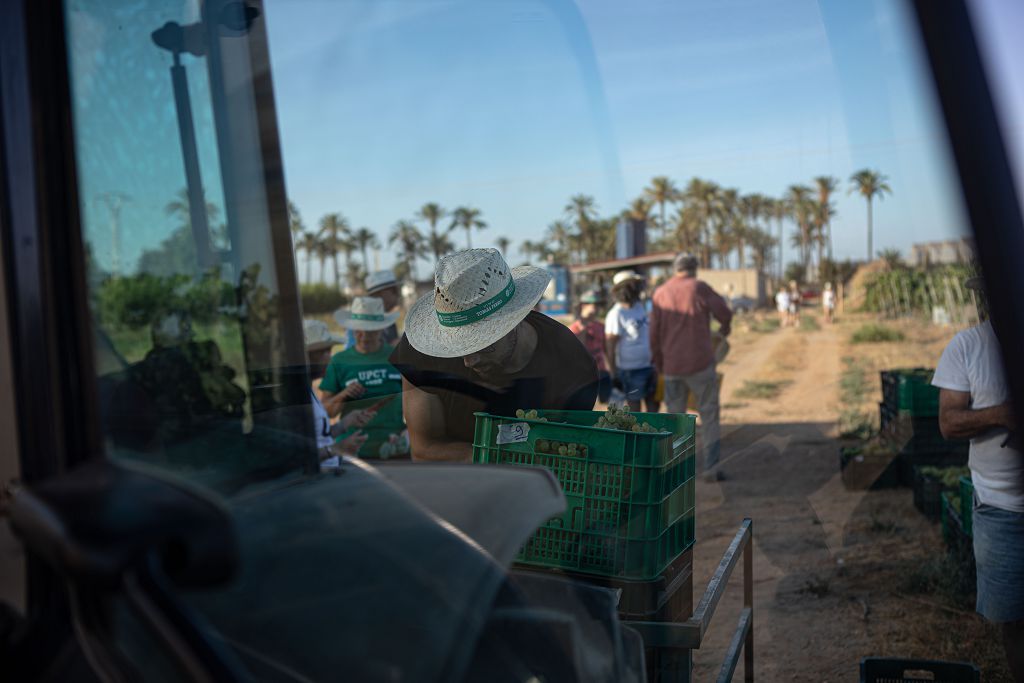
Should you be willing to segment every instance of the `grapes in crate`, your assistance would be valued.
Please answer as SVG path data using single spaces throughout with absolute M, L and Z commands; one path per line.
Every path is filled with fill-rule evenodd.
M 613 403 L 608 405 L 608 410 L 598 420 L 594 426 L 600 428 L 641 433 L 656 433 L 662 431 L 649 424 L 640 422 L 637 417 L 625 409 Z
M 543 417 L 540 417 L 537 410 L 530 410 L 516 409 L 515 416 L 520 419 L 525 419 L 534 420 L 542 422 L 548 422 L 547 418 Z

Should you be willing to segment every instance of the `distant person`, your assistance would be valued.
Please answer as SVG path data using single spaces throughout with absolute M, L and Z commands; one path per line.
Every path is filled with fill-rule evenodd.
M 654 293 L 650 333 L 650 346 L 655 367 L 663 374 L 667 412 L 685 413 L 690 392 L 695 395 L 701 423 L 702 445 L 705 472 L 717 479 L 722 478 L 721 472 L 714 470 L 720 458 L 719 391 L 710 325 L 712 317 L 720 324 L 718 332 L 724 339 L 731 331 L 732 313 L 725 300 L 706 283 L 696 278 L 697 260 L 692 254 L 682 253 L 674 261 L 675 275 Z
M 830 281 L 824 284 L 824 290 L 822 293 L 822 303 L 824 319 L 826 323 L 834 323 L 834 313 L 836 305 L 836 296 Z
M 311 387 L 310 392 L 312 399 L 314 426 L 317 441 L 318 457 L 321 469 L 328 470 L 339 466 L 340 455 L 355 455 L 367 440 L 367 435 L 358 429 L 371 421 L 376 415 L 371 411 L 350 411 L 344 419 L 332 425 L 331 418 L 316 392 Z M 313 320 L 304 320 L 304 338 L 311 379 L 316 380 L 321 378 L 329 360 L 333 346 L 341 344 L 343 340 L 334 336 L 323 321 Z M 342 433 L 354 429 L 345 439 L 336 440 Z
M 528 266 L 510 268 L 496 249 L 471 249 L 443 257 L 436 266 L 434 291 L 419 299 L 409 310 L 403 337 L 390 359 L 403 375 L 403 403 L 414 460 L 469 461 L 472 456 L 476 412 L 513 417 L 516 410 L 592 410 L 597 392 L 597 373 L 593 357 L 565 325 L 533 310 L 552 277 L 545 269 Z
M 794 279 L 789 284 L 789 324 L 792 326 L 798 326 L 800 322 L 800 316 L 801 296 L 798 284 Z
M 604 303 L 601 293 L 596 290 L 591 290 L 581 295 L 577 319 L 569 327 L 590 353 L 596 364 L 598 375 L 598 401 L 606 404 L 610 397 L 612 383 L 606 359 L 605 338 L 605 324 L 598 318 L 600 305 Z
M 987 314 L 987 303 L 980 276 L 967 280 L 965 286 L 976 291 L 981 324 L 958 333 L 943 351 L 932 381 L 940 390 L 939 426 L 946 439 L 970 439 L 969 464 L 974 487 L 974 508 L 972 513 L 973 541 L 977 578 L 976 609 L 985 618 L 1000 625 L 1003 643 L 1012 675 L 1017 682 L 1024 682 L 1024 455 L 1015 436 L 1018 426 L 1004 372 L 999 343 Z
M 656 399 L 657 375 L 652 362 L 648 313 L 642 301 L 643 279 L 633 271 L 620 271 L 613 277 L 612 296 L 615 302 L 605 317 L 606 358 L 613 386 L 624 392 L 630 411 L 640 411 L 643 404 L 647 412 L 659 412 L 659 404 Z
M 785 327 L 789 326 L 790 316 L 790 299 L 788 290 L 782 286 L 778 291 L 775 297 L 776 307 L 779 317 L 780 327 Z
M 402 299 L 400 285 L 392 270 L 381 270 L 369 274 L 364 281 L 365 296 L 377 298 L 383 302 L 385 313 L 397 313 L 396 320 L 401 316 L 399 310 Z M 390 347 L 396 345 L 399 337 L 397 323 L 393 323 L 382 331 L 382 342 Z M 346 347 L 350 349 L 355 343 L 355 338 L 352 330 L 347 330 Z
M 383 331 L 393 325 L 399 313 L 385 313 L 383 300 L 371 297 L 354 297 L 351 308 L 335 313 L 337 323 L 354 333 L 355 344 L 332 356 L 320 388 L 324 402 L 333 414 L 340 415 L 342 420 L 352 411 L 369 410 L 374 413 L 374 419 L 363 426 L 367 435 L 366 441 L 357 454 L 364 458 L 408 458 L 409 448 L 402 412 L 401 391 L 401 376 L 388 360 L 393 347 L 383 342 Z

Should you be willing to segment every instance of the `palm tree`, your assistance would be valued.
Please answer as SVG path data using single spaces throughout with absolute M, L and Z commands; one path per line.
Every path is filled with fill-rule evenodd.
M 653 203 L 659 205 L 659 227 L 664 238 L 667 227 L 665 214 L 666 204 L 673 204 L 680 200 L 682 195 L 679 189 L 671 179 L 666 176 L 658 176 L 651 179 L 651 185 L 643 190 L 644 195 Z
M 856 192 L 865 198 L 867 205 L 867 259 L 869 263 L 873 258 L 873 232 L 872 201 L 875 196 L 881 200 L 886 193 L 893 193 L 887 182 L 888 178 L 880 172 L 867 169 L 863 169 L 850 176 L 850 186 L 849 194 Z
M 367 227 L 362 227 L 353 233 L 351 237 L 355 246 L 361 253 L 364 272 L 369 273 L 369 266 L 367 250 L 370 248 L 376 249 L 380 248 L 380 243 L 376 234 Z
M 827 251 L 829 261 L 833 260 L 833 245 L 831 227 L 831 217 L 834 216 L 834 211 L 831 205 L 831 195 L 838 188 L 839 180 L 831 176 L 824 175 L 813 178 L 818 194 L 818 205 L 830 207 L 827 212 L 824 208 L 819 210 L 819 215 L 823 215 L 828 214 L 828 219 L 825 224 L 824 228 L 827 234 Z
M 439 233 L 435 231 L 428 235 L 427 240 L 427 245 L 430 253 L 434 255 L 435 261 L 439 261 L 443 256 L 454 251 L 455 246 L 445 233 Z
M 467 249 L 472 249 L 471 236 L 472 229 L 482 230 L 487 227 L 487 223 L 480 219 L 481 212 L 479 209 L 468 207 L 458 207 L 452 213 L 453 219 L 449 231 L 457 227 L 460 227 L 466 230 L 467 242 Z
M 499 250 L 506 259 L 510 258 L 509 257 L 509 251 L 512 242 L 508 237 L 501 236 L 494 240 Z
M 777 236 L 774 240 L 778 250 L 776 265 L 776 274 L 779 281 L 781 282 L 783 278 L 784 260 L 783 253 L 784 242 L 783 231 L 783 222 L 788 215 L 788 206 L 785 199 L 780 198 L 778 199 L 769 199 L 770 203 L 767 211 L 771 218 L 775 218 L 777 225 Z
M 810 199 L 812 189 L 803 185 L 791 185 L 787 190 L 786 197 L 789 215 L 794 221 L 798 230 L 795 242 L 800 248 L 801 263 L 806 271 L 808 267 L 809 253 L 811 204 Z
M 441 206 L 436 203 L 430 202 L 422 206 L 416 215 L 417 219 L 426 221 L 428 223 L 430 230 L 428 237 L 428 244 L 434 255 L 436 261 L 439 261 L 442 256 L 452 250 L 453 246 L 446 236 L 447 233 L 443 234 L 439 234 L 437 230 L 437 224 L 448 214 Z
M 306 256 L 306 276 L 305 280 L 308 284 L 312 282 L 311 273 L 311 268 L 314 256 L 318 253 L 317 250 L 319 242 L 315 233 L 309 232 L 304 232 L 296 244 L 296 252 L 301 251 L 305 252 Z
M 536 242 L 526 240 L 521 243 L 520 251 L 530 260 L 534 255 L 537 262 L 548 262 L 554 255 L 548 243 L 544 241 Z
M 700 244 L 701 225 L 697 212 L 694 207 L 688 205 L 678 208 L 672 219 L 676 245 L 688 252 L 696 252 Z
M 706 268 L 711 266 L 712 241 L 711 237 L 713 228 L 719 221 L 722 213 L 721 189 L 716 183 L 694 177 L 688 184 L 683 193 L 683 200 L 686 207 L 691 208 L 693 212 L 692 217 L 699 227 L 699 244 L 701 255 L 701 266 Z
M 586 255 L 590 250 L 590 246 L 596 242 L 592 224 L 596 218 L 596 202 L 592 196 L 581 194 L 571 196 L 568 204 L 564 208 L 564 213 L 574 221 L 577 231 L 576 249 L 571 248 L 572 238 L 562 240 L 562 244 L 569 250 L 570 261 L 573 252 L 578 250 L 582 259 L 586 259 Z
M 579 237 L 573 234 L 571 226 L 564 221 L 557 220 L 549 224 L 545 238 L 546 244 L 554 246 L 546 249 L 546 256 L 552 256 L 559 261 L 573 261 L 573 255 L 577 248 L 582 249 L 582 244 L 575 238 Z
M 287 202 L 287 207 L 289 226 L 293 241 L 299 238 L 306 231 L 298 207 L 289 199 Z
M 320 271 L 320 283 L 325 285 L 326 265 L 327 259 L 337 254 L 332 245 L 326 239 L 315 236 L 314 252 L 319 261 Z M 340 289 L 337 280 L 337 271 L 335 271 L 336 287 Z
M 354 236 L 349 231 L 337 241 L 335 254 L 340 250 L 344 255 L 346 274 L 346 284 L 349 291 L 354 292 L 360 289 L 363 283 L 366 273 L 361 265 L 355 262 L 352 256 L 359 250 L 359 246 Z
M 319 234 L 323 242 L 330 251 L 332 261 L 335 285 L 340 291 L 341 287 L 337 256 L 337 252 L 342 246 L 343 236 L 347 235 L 350 229 L 347 220 L 339 213 L 335 212 L 324 215 L 319 222 L 320 229 Z
M 417 279 L 416 261 L 427 254 L 425 240 L 423 236 L 411 221 L 401 220 L 394 225 L 388 239 L 389 246 L 398 243 L 400 259 L 405 265 L 405 269 L 409 274 L 414 283 Z

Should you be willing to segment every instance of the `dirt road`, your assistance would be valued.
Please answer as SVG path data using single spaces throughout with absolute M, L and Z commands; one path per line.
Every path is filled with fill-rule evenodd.
M 723 482 L 709 483 L 697 476 L 697 542 L 694 554 L 694 600 L 696 605 L 731 538 L 745 516 L 754 519 L 754 575 L 755 669 L 759 681 L 857 680 L 858 660 L 867 655 L 951 657 L 967 645 L 947 635 L 967 621 L 984 638 L 988 632 L 972 614 L 957 615 L 917 603 L 900 592 L 901 576 L 910 568 L 942 553 L 938 530 L 914 510 L 909 490 L 847 491 L 839 478 L 837 441 L 838 387 L 845 335 L 832 326 L 810 331 L 789 328 L 768 333 L 740 335 L 723 366 Z M 717 611 L 703 648 L 695 653 L 694 681 L 716 676 L 742 604 L 741 563 Z M 740 398 L 746 380 L 771 380 L 782 390 L 776 398 Z M 907 626 L 916 620 L 928 626 Z

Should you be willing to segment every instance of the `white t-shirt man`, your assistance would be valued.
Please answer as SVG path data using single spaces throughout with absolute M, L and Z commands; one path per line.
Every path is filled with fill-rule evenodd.
M 790 297 L 788 292 L 784 290 L 780 290 L 776 295 L 775 299 L 778 312 L 783 313 L 788 312 L 790 303 Z
M 1009 391 L 1004 374 L 997 341 L 990 321 L 958 333 L 944 350 L 931 384 L 942 389 L 970 393 L 971 409 L 980 409 L 1002 405 L 1010 400 Z M 1001 445 L 1007 437 L 1006 429 L 993 429 L 970 440 L 969 461 L 975 493 L 982 504 L 1017 512 L 1024 512 L 1024 453 Z
M 831 310 L 835 308 L 835 293 L 832 289 L 827 289 L 822 292 L 822 305 L 825 310 Z
M 616 368 L 622 370 L 633 370 L 650 367 L 652 363 L 649 336 L 648 315 L 643 303 L 639 302 L 628 308 L 617 302 L 607 313 L 605 321 L 605 336 L 613 335 L 618 337 L 615 360 Z

